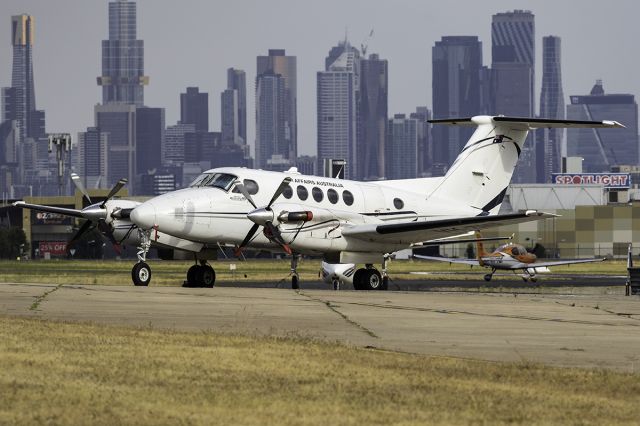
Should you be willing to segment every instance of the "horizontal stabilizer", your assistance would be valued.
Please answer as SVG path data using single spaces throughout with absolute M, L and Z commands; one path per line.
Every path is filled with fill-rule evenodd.
M 441 124 L 465 126 L 477 126 L 482 124 L 497 123 L 510 123 L 514 125 L 520 125 L 524 128 L 528 129 L 545 128 L 598 128 L 602 127 L 615 128 L 624 128 L 625 126 L 618 122 L 609 120 L 595 121 L 571 120 L 564 120 L 540 118 L 510 117 L 502 116 L 476 116 L 467 118 L 433 119 L 428 121 L 433 124 Z

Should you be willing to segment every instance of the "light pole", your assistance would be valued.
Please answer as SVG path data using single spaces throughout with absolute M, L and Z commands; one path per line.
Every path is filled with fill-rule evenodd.
M 58 178 L 59 196 L 63 195 L 62 194 L 63 181 L 64 175 L 65 153 L 69 153 L 71 150 L 71 136 L 67 133 L 58 133 L 54 134 L 49 134 L 49 141 L 48 152 L 52 153 L 54 144 L 56 148 L 56 159 L 58 167 L 57 169 Z

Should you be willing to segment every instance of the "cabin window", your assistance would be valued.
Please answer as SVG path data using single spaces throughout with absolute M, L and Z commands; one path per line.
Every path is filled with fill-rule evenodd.
M 317 202 L 321 202 L 322 201 L 324 196 L 323 192 L 320 188 L 316 187 L 313 187 L 312 190 L 312 195 L 313 199 Z
M 333 204 L 336 204 L 338 201 L 339 197 L 337 191 L 336 191 L 333 189 L 328 189 L 327 193 L 327 197 L 329 201 Z
M 518 255 L 520 254 L 518 249 L 517 247 L 513 247 L 511 252 L 512 252 L 513 255 Z
M 304 186 L 300 185 L 298 185 L 296 190 L 298 198 L 303 201 L 305 201 L 308 197 L 308 191 Z
M 347 206 L 351 206 L 354 202 L 354 197 L 352 193 L 350 191 L 346 190 L 344 192 L 343 190 L 342 197 L 344 202 Z
M 404 203 L 401 199 L 397 198 L 394 198 L 393 202 L 394 206 L 396 209 L 400 210 L 404 208 Z
M 291 199 L 293 195 L 293 191 L 290 185 L 286 185 L 282 193 L 283 196 L 287 199 Z

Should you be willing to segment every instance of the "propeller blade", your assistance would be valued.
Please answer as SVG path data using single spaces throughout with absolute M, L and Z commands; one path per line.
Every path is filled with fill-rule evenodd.
M 80 176 L 75 173 L 70 174 L 72 181 L 77 189 L 81 192 L 89 204 L 93 204 L 83 184 L 82 183 Z
M 98 220 L 98 228 L 102 234 L 108 238 L 111 243 L 113 247 L 115 252 L 119 255 L 121 254 L 121 247 L 119 242 L 114 238 L 113 230 L 110 225 L 106 223 L 107 222 L 103 219 Z
M 269 210 L 271 206 L 282 193 L 292 180 L 290 177 L 286 177 L 281 183 L 279 187 L 277 189 L 272 198 L 266 207 L 266 210 Z
M 238 247 L 235 252 L 237 258 L 241 254 L 242 250 L 249 242 L 253 237 L 257 231 L 260 226 L 259 224 L 254 224 L 242 242 Z
M 89 220 L 86 220 L 75 235 L 67 242 L 67 250 L 71 248 L 75 243 L 83 234 L 91 229 L 96 226 Z
M 128 181 L 126 178 L 122 178 L 116 183 L 100 206 L 101 208 L 105 208 L 106 202 L 119 192 L 120 190 Z
M 250 203 L 256 210 L 257 208 L 257 206 L 243 184 L 241 183 L 235 185 L 242 194 Z

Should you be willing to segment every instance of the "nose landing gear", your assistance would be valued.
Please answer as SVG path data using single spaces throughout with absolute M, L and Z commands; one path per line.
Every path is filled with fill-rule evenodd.
M 151 268 L 146 262 L 146 257 L 151 245 L 151 230 L 144 230 L 138 229 L 138 233 L 141 241 L 137 251 L 138 262 L 132 267 L 132 280 L 135 286 L 148 286 L 151 279 Z
M 295 254 L 292 255 L 291 264 L 291 272 L 292 280 L 291 278 L 292 289 L 299 289 L 299 276 L 297 272 L 297 267 L 299 259 L 299 255 Z

